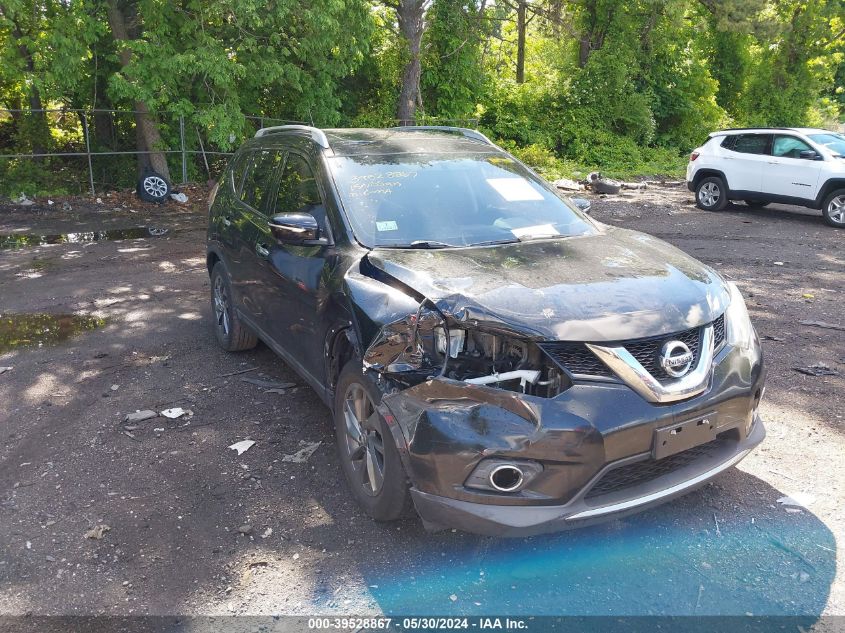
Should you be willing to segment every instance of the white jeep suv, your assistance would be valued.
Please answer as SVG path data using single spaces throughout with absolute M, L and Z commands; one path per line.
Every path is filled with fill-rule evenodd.
M 797 128 L 761 128 L 757 129 L 730 129 L 710 134 L 708 141 L 691 153 L 686 175 L 688 188 L 695 193 L 697 205 L 704 210 L 722 210 L 731 200 L 741 200 L 753 207 L 762 207 L 772 202 L 798 205 L 821 210 L 827 223 L 838 228 L 845 228 L 845 135 L 821 129 Z

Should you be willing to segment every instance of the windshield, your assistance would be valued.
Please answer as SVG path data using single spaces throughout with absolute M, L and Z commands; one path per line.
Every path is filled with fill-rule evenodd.
M 328 159 L 347 215 L 358 241 L 367 246 L 430 248 L 478 245 L 550 237 L 581 235 L 595 230 L 582 214 L 564 201 L 517 162 L 502 153 L 480 153 L 474 154 L 399 154 L 334 157 Z
M 845 156 L 845 135 L 834 133 L 829 133 L 825 134 L 814 134 L 809 136 L 814 142 L 825 147 L 834 154 L 841 156 Z

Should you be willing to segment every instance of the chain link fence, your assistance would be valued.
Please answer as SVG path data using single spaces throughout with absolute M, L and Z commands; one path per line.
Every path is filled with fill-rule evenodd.
M 153 115 L 158 124 L 163 144 L 155 150 L 139 150 L 135 121 L 136 111 L 126 110 L 61 108 L 57 109 L 27 110 L 0 109 L 0 193 L 14 195 L 16 187 L 22 190 L 49 190 L 71 194 L 90 192 L 93 196 L 99 191 L 134 186 L 138 178 L 138 155 L 158 153 L 166 156 L 173 183 L 183 183 L 215 177 L 222 169 L 232 150 L 259 129 L 266 126 L 304 123 L 297 121 L 269 117 L 245 116 L 244 134 L 230 136 L 230 147 L 222 148 L 211 141 L 207 130 L 193 124 L 184 116 Z
M 138 155 L 154 153 L 139 150 L 135 118 L 138 112 L 132 110 L 55 108 L 38 110 L 20 109 L 0 109 L 0 194 L 10 196 L 26 193 L 41 195 L 45 192 L 75 194 L 99 192 L 136 186 L 138 178 Z M 289 124 L 308 124 L 300 121 L 258 116 L 245 116 L 242 134 L 230 136 L 228 146 L 223 148 L 210 140 L 209 130 L 195 124 L 186 116 L 159 113 L 152 115 L 157 124 L 163 142 L 155 152 L 166 156 L 172 182 L 179 184 L 215 178 L 222 170 L 233 150 L 262 127 Z M 427 119 L 414 121 L 385 121 L 385 125 L 428 124 L 476 127 L 477 119 Z

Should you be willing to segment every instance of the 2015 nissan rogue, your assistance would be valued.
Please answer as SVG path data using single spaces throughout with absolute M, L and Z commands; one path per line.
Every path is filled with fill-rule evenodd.
M 284 126 L 262 129 L 234 155 L 211 199 L 207 258 L 217 341 L 228 351 L 251 349 L 260 338 L 304 378 L 333 412 L 339 456 L 350 490 L 363 509 L 376 520 L 397 519 L 412 503 L 428 528 L 453 527 L 484 534 L 525 535 L 574 527 L 631 513 L 687 492 L 739 462 L 766 434 L 757 412 L 766 379 L 760 344 L 739 291 L 708 267 L 652 236 L 601 224 L 558 195 L 550 185 L 476 131 L 457 128 L 336 129 Z

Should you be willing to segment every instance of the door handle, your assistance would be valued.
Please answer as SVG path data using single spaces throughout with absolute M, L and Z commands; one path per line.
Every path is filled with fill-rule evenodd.
M 767 161 L 769 165 L 770 164 L 776 165 L 780 164 L 782 164 L 778 161 Z
M 270 252 L 266 245 L 260 243 L 256 243 L 255 250 L 258 255 L 265 258 L 269 256 Z
M 231 219 L 229 217 L 225 216 L 222 219 L 222 223 L 224 227 L 230 227 L 232 223 Z

